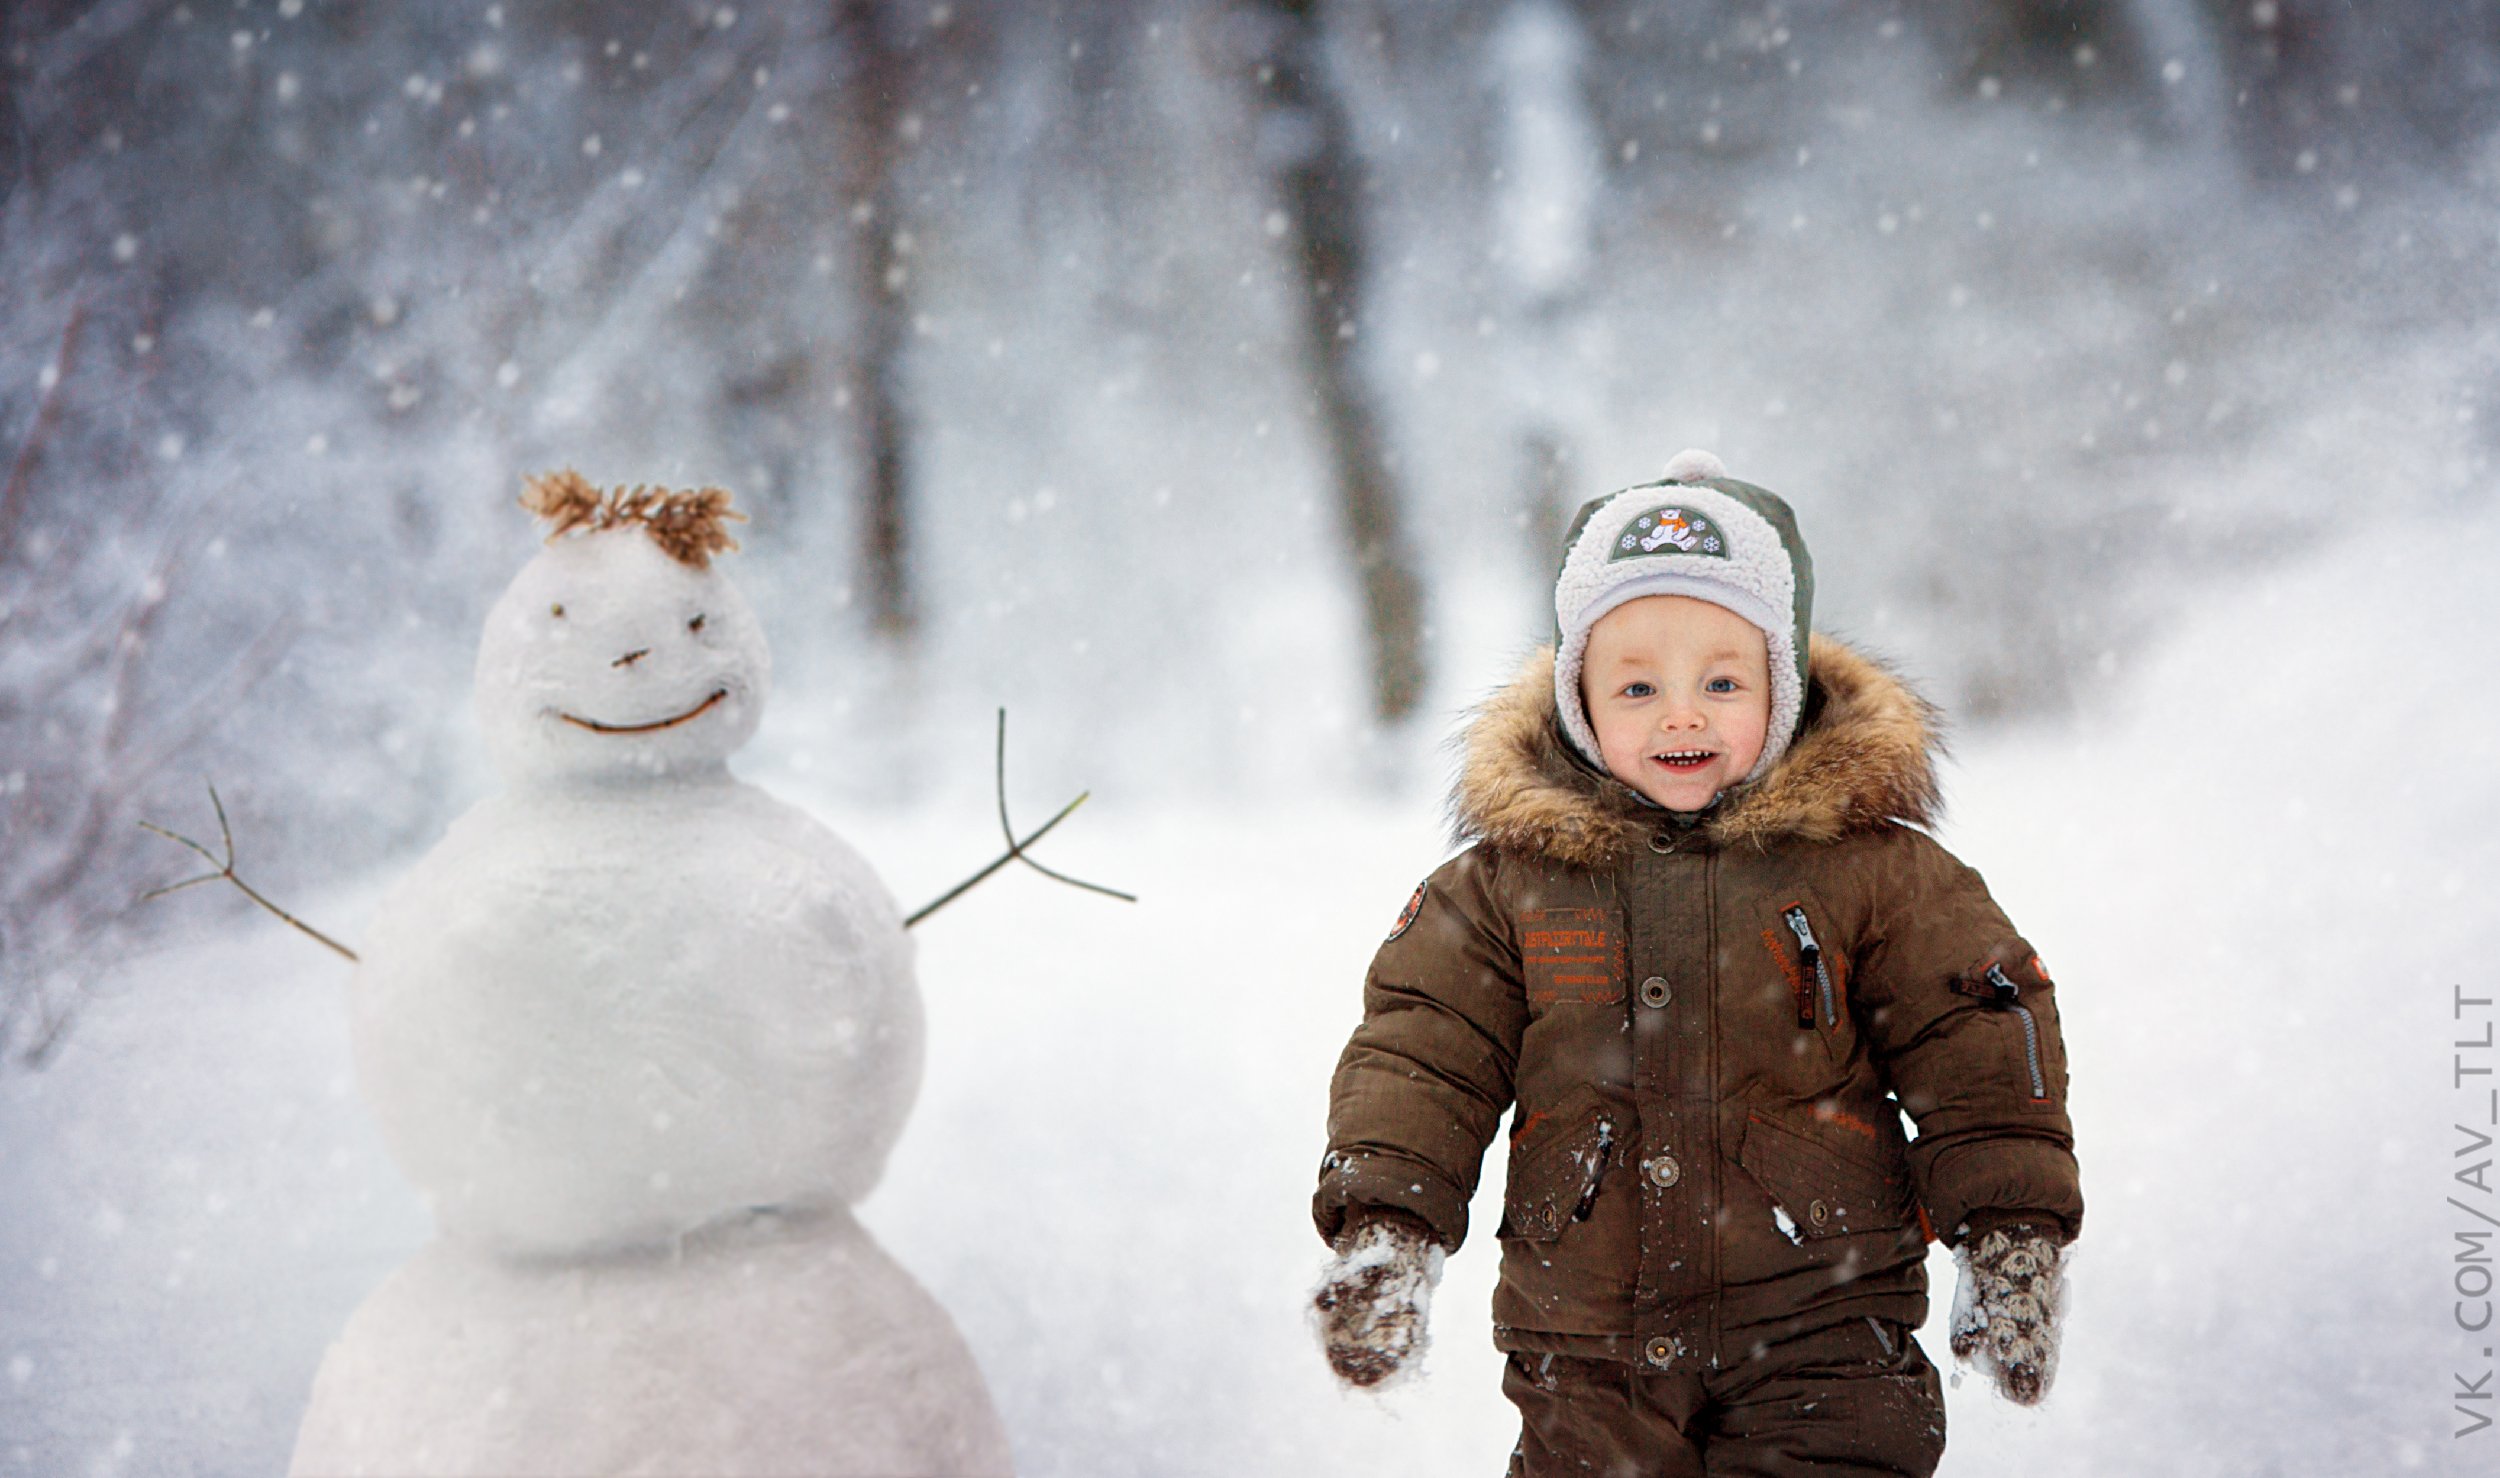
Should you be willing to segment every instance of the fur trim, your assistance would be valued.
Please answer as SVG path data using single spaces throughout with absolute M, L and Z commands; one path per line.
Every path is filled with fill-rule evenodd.
M 1827 842 L 1894 822 L 1928 825 L 1941 813 L 1934 761 L 1942 749 L 1936 710 L 1886 667 L 1819 633 L 1811 638 L 1806 725 L 1768 774 L 1728 792 L 1703 825 L 1717 846 L 1766 845 L 1779 840 Z M 1502 850 L 1590 868 L 1610 867 L 1659 824 L 1662 813 L 1574 754 L 1558 726 L 1551 646 L 1535 652 L 1516 677 L 1477 709 L 1462 738 L 1463 762 L 1450 805 L 1458 835 Z
M 604 496 L 574 469 L 567 468 L 526 479 L 521 506 L 551 524 L 549 543 L 577 530 L 591 532 L 625 526 L 641 526 L 661 549 L 677 561 L 697 569 L 707 568 L 711 554 L 738 549 L 725 524 L 745 518 L 731 509 L 731 494 L 717 486 L 682 492 L 646 486 L 613 488 Z

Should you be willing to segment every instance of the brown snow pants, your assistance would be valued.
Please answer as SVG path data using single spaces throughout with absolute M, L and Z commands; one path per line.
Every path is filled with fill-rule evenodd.
M 1523 1413 L 1522 1435 L 1508 1470 L 1510 1478 L 1781 1478 L 1847 1474 L 1929 1478 L 1944 1448 L 1944 1409 L 1939 1375 L 1904 1326 L 1859 1319 L 1766 1347 L 1754 1358 L 1717 1370 L 1690 1367 L 1657 1372 L 1615 1361 L 1520 1353 L 1510 1355 L 1503 1389 Z

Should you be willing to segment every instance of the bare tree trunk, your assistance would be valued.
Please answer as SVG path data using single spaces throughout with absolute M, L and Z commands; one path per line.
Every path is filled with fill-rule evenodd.
M 860 338 L 851 388 L 857 402 L 868 489 L 859 534 L 873 627 L 883 635 L 907 641 L 917 629 L 917 611 L 909 581 L 910 448 L 912 435 L 906 356 L 911 323 L 908 247 L 896 177 L 905 148 L 914 58 L 895 35 L 902 22 L 877 0 L 836 0 L 839 37 L 848 60 L 844 91 L 851 136 L 851 214 L 861 233 L 858 267 Z
M 1365 253 L 1359 169 L 1344 108 L 1327 81 L 1319 0 L 1255 0 L 1265 23 L 1256 74 L 1260 89 L 1260 142 L 1272 171 L 1301 277 L 1299 307 L 1306 362 L 1343 514 L 1343 531 L 1361 585 L 1369 642 L 1375 715 L 1388 723 L 1413 712 L 1426 679 L 1421 644 L 1422 587 L 1401 536 L 1400 495 L 1386 455 L 1376 398 L 1356 359 L 1356 335 L 1360 329 Z

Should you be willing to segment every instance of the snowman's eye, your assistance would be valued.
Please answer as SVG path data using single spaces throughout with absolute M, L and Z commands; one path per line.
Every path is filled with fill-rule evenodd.
M 707 618 L 702 614 L 697 614 L 689 621 L 689 631 L 700 633 L 703 629 Z
M 556 603 L 551 606 L 550 613 L 552 617 L 560 619 L 565 616 L 565 607 L 560 603 Z

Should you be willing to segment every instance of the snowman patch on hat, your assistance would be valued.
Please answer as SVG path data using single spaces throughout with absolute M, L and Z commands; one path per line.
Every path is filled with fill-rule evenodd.
M 1718 526 L 1705 515 L 1680 505 L 1664 505 L 1649 509 L 1624 526 L 1609 555 L 1609 562 L 1653 556 L 1682 555 L 1728 559 L 1727 542 Z

